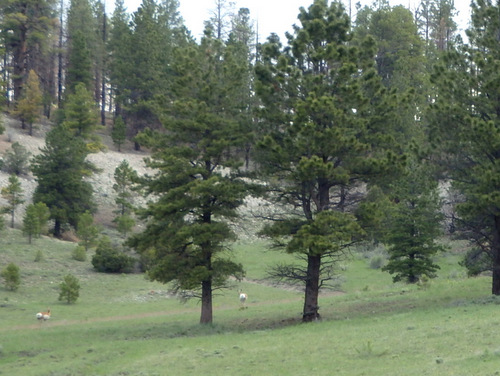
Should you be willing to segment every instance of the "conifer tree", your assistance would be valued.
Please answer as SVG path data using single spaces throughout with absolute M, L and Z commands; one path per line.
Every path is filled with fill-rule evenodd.
M 471 44 L 452 49 L 442 58 L 433 75 L 436 93 L 428 118 L 432 126 L 432 138 L 436 152 L 435 160 L 441 163 L 444 176 L 452 182 L 452 187 L 461 199 L 457 204 L 457 217 L 455 223 L 465 236 L 469 240 L 489 259 L 492 272 L 492 294 L 500 296 L 500 173 L 498 167 L 500 160 L 500 101 L 499 71 L 500 49 L 498 38 L 500 27 L 500 4 L 487 0 L 477 0 L 472 3 L 472 27 L 466 31 Z
M 300 8 L 299 24 L 294 27 L 294 34 L 288 34 L 288 47 L 283 48 L 275 35 L 262 48 L 261 63 L 257 65 L 257 91 L 262 101 L 259 112 L 263 134 L 256 156 L 260 164 L 259 171 L 266 174 L 271 199 L 284 209 L 274 222 L 264 228 L 263 233 L 274 240 L 274 244 L 299 257 L 307 265 L 299 264 L 276 270 L 275 276 L 302 281 L 305 286 L 303 320 L 308 322 L 319 318 L 318 292 L 321 287 L 331 276 L 332 267 L 350 245 L 361 239 L 364 232 L 354 214 L 356 206 L 363 197 L 361 187 L 375 183 L 398 171 L 400 148 L 394 141 L 394 125 L 391 121 L 398 105 L 396 99 L 383 85 L 376 72 L 374 64 L 375 46 L 373 38 L 367 38 L 358 47 L 351 45 L 350 20 L 341 3 L 316 0 L 308 9 Z
M 125 142 L 126 138 L 126 126 L 121 116 L 117 116 L 115 119 L 112 131 L 111 130 L 111 135 L 113 142 L 117 147 L 119 152 L 121 151 L 121 145 Z
M 27 81 L 23 89 L 23 93 L 22 97 L 18 102 L 16 106 L 15 114 L 21 119 L 22 127 L 24 130 L 26 122 L 29 127 L 29 135 L 33 135 L 33 123 L 37 121 L 40 118 L 42 109 L 42 93 L 39 86 L 39 80 L 37 75 L 34 70 L 30 70 Z
M 156 175 L 143 177 L 139 182 L 146 192 L 158 198 L 138 213 L 148 222 L 145 231 L 133 236 L 128 243 L 141 252 L 151 254 L 154 261 L 148 271 L 150 278 L 163 282 L 174 282 L 176 291 L 201 298 L 201 323 L 211 323 L 213 319 L 212 295 L 214 290 L 223 287 L 229 276 L 242 277 L 243 271 L 242 266 L 231 259 L 225 249 L 235 236 L 228 222 L 237 216 L 237 211 L 248 191 L 248 184 L 237 175 L 237 168 L 242 164 L 233 151 L 244 143 L 246 134 L 238 119 L 239 108 L 235 106 L 232 97 L 247 87 L 240 72 L 246 69 L 232 54 L 232 50 L 226 47 L 207 30 L 199 46 L 193 45 L 176 51 L 176 58 L 172 67 L 175 79 L 172 86 L 173 101 L 164 102 L 162 120 L 166 133 L 144 133 L 142 141 L 153 149 L 153 154 L 147 165 L 157 171 Z
M 95 56 L 97 48 L 97 42 L 96 25 L 90 1 L 88 0 L 70 0 L 70 6 L 68 12 L 67 31 L 68 37 L 67 58 L 66 89 L 68 93 L 73 93 L 77 84 L 82 83 L 91 93 L 94 87 L 94 72 Z
M 34 203 L 45 203 L 50 211 L 50 218 L 54 220 L 54 226 L 53 233 L 56 237 L 60 237 L 66 224 L 72 225 L 76 229 L 79 215 L 87 211 L 93 212 L 95 206 L 92 200 L 92 186 L 84 178 L 90 175 L 94 167 L 86 159 L 89 153 L 88 147 L 82 139 L 75 136 L 73 132 L 66 127 L 60 125 L 55 127 L 47 134 L 45 147 L 41 151 L 33 160 L 32 170 L 37 179 L 38 184 L 35 190 L 33 198 Z
M 24 202 L 23 197 L 23 189 L 17 175 L 13 174 L 9 176 L 9 184 L 5 187 L 3 187 L 1 192 L 3 197 L 7 202 L 7 206 L 3 209 L 8 213 L 9 213 L 11 218 L 10 225 L 11 228 L 14 228 L 14 220 L 17 207 Z
M 18 206 L 24 202 L 23 197 L 23 190 L 21 184 L 17 175 L 13 174 L 9 176 L 9 184 L 1 189 L 1 195 L 7 200 L 7 206 L 3 209 L 11 215 L 11 228 L 14 228 L 15 212 Z
M 55 0 L 0 0 L 0 7 L 1 11 L 0 24 L 1 36 L 3 40 L 3 44 L 6 48 L 6 53 L 13 59 L 5 59 L 5 61 L 11 60 L 11 64 L 14 95 L 14 101 L 20 101 L 26 79 L 30 70 L 34 70 L 38 75 L 45 78 L 47 83 L 49 79 L 44 73 L 44 64 L 47 64 L 53 30 L 55 23 L 54 4 Z
M 387 215 L 387 235 L 384 242 L 389 246 L 389 263 L 381 269 L 394 275 L 393 282 L 402 281 L 410 283 L 417 283 L 422 277 L 434 278 L 439 266 L 434 263 L 433 258 L 437 252 L 444 250 L 444 247 L 437 243 L 437 239 L 442 235 L 442 224 L 443 216 L 441 212 L 441 202 L 439 197 L 438 182 L 434 177 L 431 170 L 423 164 L 414 161 L 408 165 L 406 174 L 402 174 L 392 187 L 391 194 L 393 198 L 394 205 L 392 209 Z

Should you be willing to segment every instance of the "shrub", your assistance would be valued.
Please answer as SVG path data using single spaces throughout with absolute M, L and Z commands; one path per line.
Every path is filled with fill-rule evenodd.
M 77 245 L 72 252 L 72 259 L 76 260 L 77 261 L 86 261 L 87 257 L 87 254 L 84 246 L 80 245 Z
M 78 280 L 74 275 L 69 274 L 64 277 L 63 283 L 62 281 L 60 285 L 60 290 L 59 301 L 66 301 L 68 304 L 75 303 L 79 296 L 80 285 Z
M 44 258 L 43 253 L 41 250 L 38 250 L 36 253 L 34 260 L 34 262 L 38 262 L 43 261 Z
M 485 252 L 479 248 L 474 248 L 467 251 L 463 258 L 459 263 L 462 266 L 466 268 L 469 277 L 473 276 L 477 276 L 483 272 L 492 270 L 492 258 Z
M 375 254 L 370 260 L 370 268 L 373 269 L 378 269 L 382 268 L 385 264 L 386 262 L 386 258 L 384 255 L 380 254 Z
M 20 271 L 18 266 L 13 263 L 10 263 L 0 274 L 1 277 L 4 278 L 6 288 L 12 291 L 16 291 L 17 290 L 19 286 L 21 281 L 20 278 Z
M 8 173 L 17 175 L 26 174 L 29 170 L 29 166 L 28 166 L 31 153 L 28 152 L 26 148 L 19 143 L 14 141 L 10 150 L 6 152 L 4 161 L 2 169 Z
M 92 264 L 98 272 L 113 273 L 128 273 L 132 272 L 135 261 L 135 259 L 114 248 L 111 243 L 110 239 L 107 237 L 103 237 L 99 242 L 95 254 L 92 258 Z

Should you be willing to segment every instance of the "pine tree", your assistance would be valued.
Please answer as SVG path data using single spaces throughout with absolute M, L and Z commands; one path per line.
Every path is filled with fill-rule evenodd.
M 14 228 L 15 216 L 15 212 L 18 206 L 24 202 L 23 197 L 23 190 L 21 184 L 17 175 L 13 174 L 9 176 L 9 184 L 1 189 L 1 194 L 7 202 L 7 206 L 3 209 L 11 215 L 11 228 Z
M 60 294 L 58 300 L 61 301 L 65 301 L 69 304 L 75 303 L 79 296 L 80 286 L 79 281 L 73 274 L 67 274 L 64 278 L 60 285 Z
M 71 130 L 63 126 L 56 126 L 46 135 L 46 144 L 39 155 L 34 157 L 32 168 L 33 173 L 37 178 L 38 185 L 35 190 L 33 198 L 34 203 L 45 203 L 50 211 L 50 218 L 54 220 L 54 228 L 53 232 L 56 237 L 60 237 L 64 225 L 69 224 L 76 228 L 79 216 L 86 211 L 93 212 L 95 206 L 92 200 L 92 186 L 84 178 L 89 175 L 93 169 L 93 165 L 85 160 L 89 152 L 87 145 L 79 138 L 75 137 Z
M 23 234 L 27 235 L 29 244 L 33 243 L 32 242 L 32 237 L 40 232 L 40 224 L 36 215 L 36 207 L 32 204 L 27 206 L 23 220 Z
M 27 81 L 24 88 L 22 97 L 18 102 L 14 114 L 21 119 L 23 130 L 25 127 L 26 122 L 29 127 L 29 135 L 33 135 L 33 123 L 40 118 L 42 109 L 42 93 L 39 86 L 39 80 L 37 75 L 33 69 L 29 73 Z
M 274 222 L 264 228 L 263 233 L 274 240 L 274 244 L 306 261 L 306 265 L 294 265 L 276 271 L 275 277 L 299 280 L 305 284 L 303 321 L 311 321 L 319 318 L 318 293 L 323 283 L 331 278 L 332 267 L 350 245 L 360 240 L 364 232 L 353 213 L 362 197 L 362 187 L 367 183 L 373 184 L 398 171 L 400 148 L 394 141 L 395 137 L 394 125 L 390 119 L 395 115 L 398 104 L 395 97 L 385 89 L 374 67 L 375 46 L 371 38 L 364 39 L 359 48 L 351 44 L 350 22 L 342 4 L 334 2 L 329 5 L 327 0 L 316 0 L 308 9 L 300 8 L 299 25 L 294 26 L 294 35 L 288 34 L 288 47 L 282 49 L 276 36 L 271 38 L 262 46 L 261 63 L 257 65 L 257 92 L 263 102 L 259 112 L 263 134 L 256 156 L 260 164 L 259 172 L 266 174 L 271 199 L 283 208 L 282 214 L 274 218 Z
M 91 94 L 82 83 L 78 83 L 75 87 L 73 93 L 69 95 L 64 106 L 63 111 L 64 118 L 62 125 L 72 132 L 74 136 L 86 142 L 89 152 L 97 152 L 103 150 L 104 147 L 99 136 L 95 132 L 102 127 L 99 125 L 97 109 Z
M 139 212 L 142 219 L 148 219 L 146 230 L 130 239 L 129 244 L 143 253 L 152 253 L 153 262 L 147 273 L 151 278 L 163 282 L 174 282 L 176 291 L 201 298 L 201 323 L 211 323 L 213 319 L 212 295 L 214 290 L 223 287 L 228 277 L 232 275 L 240 279 L 243 273 L 242 266 L 229 258 L 225 251 L 228 244 L 235 236 L 227 221 L 237 217 L 236 210 L 243 202 L 249 188 L 246 182 L 237 176 L 237 169 L 242 163 L 232 151 L 244 144 L 246 134 L 238 119 L 239 110 L 231 99 L 240 91 L 249 89 L 239 72 L 247 68 L 246 63 L 243 67 L 221 41 L 207 34 L 199 46 L 194 45 L 178 50 L 172 67 L 175 79 L 172 86 L 172 94 L 175 99 L 164 104 L 163 122 L 166 133 L 143 133 L 143 142 L 153 149 L 153 154 L 147 165 L 156 170 L 158 174 L 139 180 L 147 193 L 154 195 L 158 199 Z
M 388 250 L 390 258 L 388 264 L 382 269 L 394 275 L 393 282 L 404 281 L 410 283 L 417 283 L 422 277 L 433 278 L 439 266 L 434 263 L 433 258 L 437 252 L 444 250 L 444 246 L 438 245 L 437 240 L 442 234 L 442 224 L 443 216 L 441 212 L 441 205 L 438 188 L 438 183 L 429 168 L 415 162 L 408 164 L 407 173 L 402 175 L 399 181 L 395 183 L 391 192 L 394 198 L 394 207 L 387 215 L 387 234 L 385 241 L 389 246 Z
M 472 26 L 467 32 L 471 44 L 454 48 L 441 58 L 433 76 L 436 93 L 428 118 L 432 125 L 432 138 L 436 152 L 435 159 L 440 163 L 444 174 L 452 183 L 452 187 L 462 200 L 456 204 L 457 216 L 455 223 L 462 234 L 489 258 L 492 272 L 492 294 L 500 295 L 500 175 L 498 167 L 500 160 L 499 148 L 500 142 L 500 106 L 498 100 L 500 93 L 499 78 L 500 46 L 497 41 L 500 29 L 499 4 L 486 0 L 479 0 L 473 3 Z
M 13 59 L 6 59 L 5 61 L 11 60 L 11 64 L 14 95 L 14 101 L 20 101 L 26 79 L 30 70 L 34 70 L 40 77 L 44 77 L 47 83 L 49 80 L 44 69 L 47 64 L 50 50 L 51 38 L 53 35 L 54 20 L 55 16 L 54 11 L 55 0 L 0 0 L 0 7 L 2 15 L 0 19 L 0 28 L 4 46 L 6 46 L 6 53 Z M 49 91 L 46 87 L 44 91 Z
M 96 57 L 97 43 L 96 24 L 91 5 L 90 0 L 70 0 L 70 6 L 68 12 L 67 30 L 68 38 L 67 56 L 66 89 L 68 93 L 73 93 L 76 85 L 80 83 L 84 85 L 87 90 L 91 92 L 94 87 L 94 66 Z
M 119 116 L 115 118 L 115 119 L 112 131 L 111 130 L 111 135 L 113 142 L 117 147 L 119 152 L 121 151 L 121 145 L 125 142 L 126 138 L 126 126 L 121 116 Z
M 122 116 L 122 108 L 126 102 L 128 76 L 132 68 L 131 53 L 132 48 L 131 43 L 132 32 L 129 25 L 130 18 L 125 8 L 122 0 L 116 0 L 113 14 L 111 20 L 111 24 L 107 46 L 109 54 L 109 71 L 111 90 L 114 100 L 116 116 Z
M 94 223 L 94 218 L 90 212 L 86 211 L 87 212 L 81 214 L 78 219 L 77 235 L 80 239 L 79 244 L 83 246 L 87 252 L 92 247 L 96 245 L 98 237 L 100 232 L 98 227 Z

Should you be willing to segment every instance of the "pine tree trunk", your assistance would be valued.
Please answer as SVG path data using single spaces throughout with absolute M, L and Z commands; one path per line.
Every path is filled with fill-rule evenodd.
M 493 253 L 492 284 L 492 295 L 500 295 L 500 216 L 494 216 L 494 224 L 495 224 L 493 240 L 492 249 Z
M 317 255 L 310 256 L 309 254 L 308 258 L 307 273 L 307 277 L 305 289 L 305 297 L 303 313 L 303 322 L 309 322 L 314 321 L 320 318 L 319 311 L 318 301 L 319 289 L 319 283 L 321 264 L 321 256 Z
M 201 314 L 200 321 L 201 324 L 208 324 L 212 323 L 213 319 L 212 298 L 212 280 L 202 282 Z

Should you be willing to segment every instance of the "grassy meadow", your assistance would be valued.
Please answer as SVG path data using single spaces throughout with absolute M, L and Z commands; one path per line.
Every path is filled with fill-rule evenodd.
M 458 265 L 460 244 L 452 244 L 452 248 L 436 260 L 441 267 L 438 278 L 423 286 L 393 284 L 390 275 L 369 267 L 369 257 L 357 253 L 343 263 L 341 269 L 341 291 L 324 291 L 320 297 L 322 321 L 308 324 L 300 323 L 303 294 L 297 289 L 274 285 L 264 280 L 266 267 L 283 259 L 283 255 L 265 250 L 264 244 L 258 241 L 235 245 L 234 254 L 247 268 L 247 279 L 240 283 L 234 282 L 230 289 L 219 292 L 214 299 L 214 325 L 199 326 L 200 305 L 195 300 L 183 304 L 168 294 L 168 286 L 146 280 L 143 275 L 107 275 L 93 272 L 90 260 L 80 262 L 70 259 L 74 244 L 46 238 L 36 239 L 30 246 L 18 230 L 5 229 L 0 235 L 0 269 L 12 261 L 21 268 L 22 284 L 17 292 L 7 291 L 0 283 L 0 375 L 232 375 L 474 375 L 500 375 L 500 300 L 489 294 L 491 281 L 489 277 L 467 278 L 463 269 Z M 80 297 L 74 305 L 58 302 L 59 284 L 68 272 L 80 280 Z M 36 320 L 35 313 L 48 308 L 52 311 L 51 320 L 41 323 Z M 247 309 L 241 309 L 237 297 L 239 288 L 248 293 Z M 44 255 L 42 261 L 34 262 L 38 250 Z

